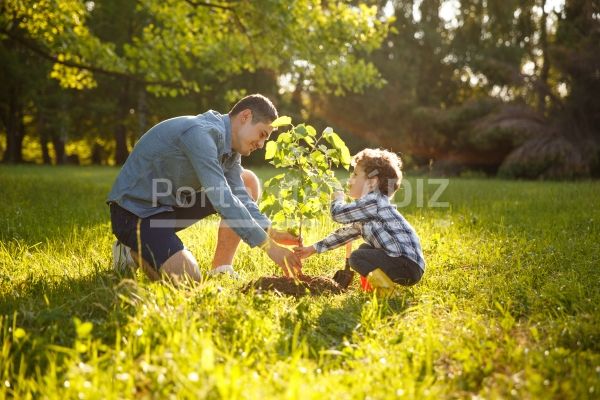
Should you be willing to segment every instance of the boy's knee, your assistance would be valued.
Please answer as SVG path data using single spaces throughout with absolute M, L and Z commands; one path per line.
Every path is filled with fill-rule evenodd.
M 360 253 L 360 250 L 354 250 L 351 254 L 348 260 L 350 266 L 355 269 L 361 264 L 362 257 Z
M 366 276 L 373 269 L 372 264 L 368 258 L 363 250 L 359 248 L 359 249 L 355 250 L 352 252 L 348 261 L 350 267 L 355 271 L 361 275 Z
M 255 173 L 247 169 L 243 169 L 241 175 L 244 184 L 249 194 L 254 201 L 258 201 L 261 195 L 261 190 L 260 183 L 259 179 Z

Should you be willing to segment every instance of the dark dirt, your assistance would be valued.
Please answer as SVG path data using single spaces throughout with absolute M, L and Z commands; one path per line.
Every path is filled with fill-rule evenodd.
M 258 292 L 272 291 L 283 294 L 294 296 L 330 294 L 338 294 L 343 292 L 343 288 L 338 285 L 335 281 L 330 278 L 319 276 L 311 276 L 303 275 L 296 279 L 290 277 L 280 276 L 275 276 L 263 277 L 249 283 L 241 289 L 245 293 L 249 291 L 253 288 Z

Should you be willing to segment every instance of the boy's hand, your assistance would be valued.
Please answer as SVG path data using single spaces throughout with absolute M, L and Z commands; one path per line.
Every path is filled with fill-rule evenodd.
M 332 195 L 332 196 L 334 200 L 341 200 L 341 201 L 345 200 L 345 193 L 342 191 L 335 191 Z
M 308 246 L 306 247 L 295 247 L 294 249 L 294 253 L 301 259 L 307 258 L 317 252 L 314 246 Z
M 285 245 L 302 245 L 302 238 L 285 231 L 277 230 L 273 229 L 269 229 L 269 235 L 271 239 L 280 244 Z

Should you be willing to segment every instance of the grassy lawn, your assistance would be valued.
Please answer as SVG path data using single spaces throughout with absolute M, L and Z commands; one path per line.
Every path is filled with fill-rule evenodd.
M 341 295 L 294 299 L 270 294 L 241 294 L 238 289 L 249 280 L 277 273 L 277 267 L 259 250 L 241 245 L 235 263 L 242 280 L 213 279 L 191 287 L 175 289 L 165 284 L 151 283 L 139 273 L 134 279 L 119 278 L 110 269 L 112 237 L 105 197 L 118 170 L 113 168 L 57 168 L 25 166 L 0 168 L 0 398 L 121 398 L 125 397 L 258 398 L 499 398 L 580 399 L 600 397 L 600 182 L 526 182 L 452 178 L 439 201 L 448 203 L 447 207 L 427 207 L 439 185 L 409 177 L 410 189 L 398 194 L 397 200 L 409 205 L 399 208 L 420 234 L 428 267 L 421 282 L 389 298 L 378 298 L 360 291 L 356 279 L 351 291 Z M 210 218 L 182 232 L 182 238 L 204 269 L 208 269 L 215 244 L 217 218 Z M 330 275 L 343 264 L 343 248 L 306 260 L 304 270 L 309 275 Z M 304 240 L 311 243 L 336 227 L 326 218 Z

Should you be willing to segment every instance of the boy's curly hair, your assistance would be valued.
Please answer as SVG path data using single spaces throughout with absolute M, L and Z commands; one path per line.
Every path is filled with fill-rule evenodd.
M 402 162 L 399 156 L 392 152 L 382 149 L 372 149 L 368 148 L 361 151 L 354 156 L 352 160 L 352 167 L 360 166 L 365 172 L 368 177 L 377 177 L 379 180 L 379 191 L 384 194 L 391 197 L 399 188 L 402 178 Z

